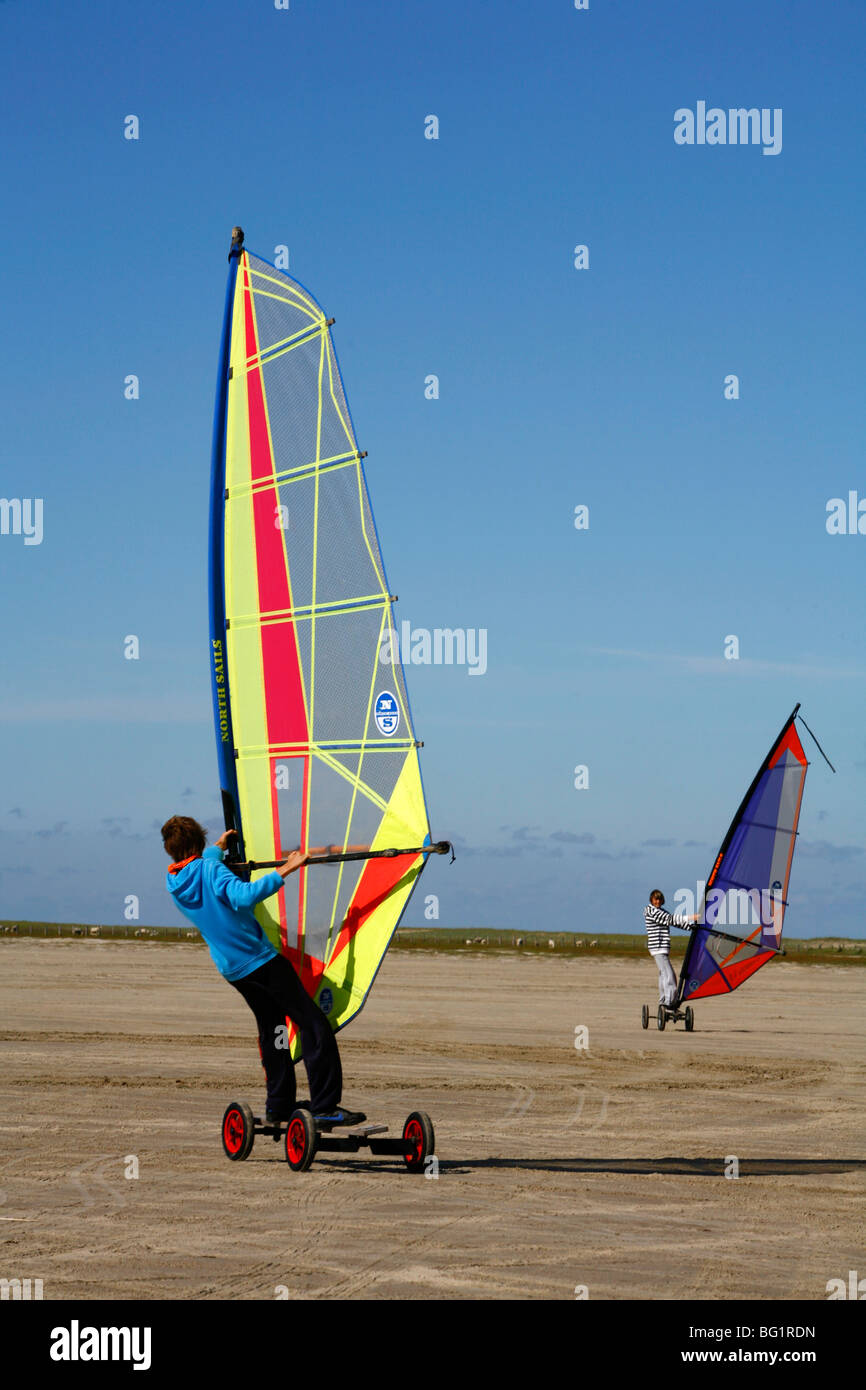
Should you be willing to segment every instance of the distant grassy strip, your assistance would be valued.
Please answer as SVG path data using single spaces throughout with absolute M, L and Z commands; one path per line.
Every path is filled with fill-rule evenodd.
M 505 951 L 511 953 L 577 956 L 595 956 L 635 958 L 648 953 L 645 935 L 502 931 L 411 928 L 400 928 L 392 943 L 392 949 L 418 949 L 451 952 Z M 866 964 L 866 942 L 846 938 L 826 937 L 785 941 L 782 960 L 789 959 L 802 963 Z M 684 956 L 686 937 L 671 938 L 671 956 L 674 961 Z
M 547 932 L 507 932 L 482 929 L 404 928 L 395 933 L 391 950 L 428 950 L 457 953 L 493 951 L 523 954 L 636 958 L 647 954 L 646 937 L 642 935 Z M 26 937 L 50 939 L 67 938 L 203 943 L 197 931 L 188 926 L 143 926 L 139 923 L 95 925 L 17 921 L 0 918 L 0 941 Z M 866 942 L 847 938 L 826 937 L 785 941 L 785 959 L 805 963 L 866 964 Z M 686 937 L 672 938 L 672 960 L 681 959 L 685 951 Z
M 142 939 L 174 942 L 188 940 L 203 944 L 198 932 L 188 925 L 146 927 L 137 922 L 121 924 L 78 924 L 34 922 L 0 918 L 0 939 L 20 937 L 50 938 L 91 938 L 129 940 Z

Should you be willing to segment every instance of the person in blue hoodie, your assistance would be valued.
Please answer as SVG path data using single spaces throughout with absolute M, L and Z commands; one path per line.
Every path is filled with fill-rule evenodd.
M 214 846 L 206 848 L 206 832 L 193 818 L 173 815 L 162 827 L 163 845 L 171 860 L 166 884 L 179 910 L 199 931 L 220 974 L 239 991 L 257 1019 L 260 1052 L 267 1080 L 266 1118 L 270 1122 L 286 1121 L 297 1106 L 295 1070 L 288 1048 L 277 1044 L 284 1041 L 287 1018 L 298 1028 L 310 1090 L 310 1100 L 301 1103 L 318 1118 L 336 1123 L 358 1123 L 367 1117 L 341 1107 L 342 1072 L 336 1037 L 323 1012 L 305 990 L 291 963 L 271 945 L 255 917 L 253 906 L 282 889 L 286 879 L 306 862 L 300 850 L 289 855 L 284 865 L 253 882 L 243 882 L 224 864 L 224 853 L 233 831 L 226 831 Z

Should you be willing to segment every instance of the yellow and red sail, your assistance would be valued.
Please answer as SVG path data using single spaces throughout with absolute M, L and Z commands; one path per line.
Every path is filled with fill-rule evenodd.
M 218 395 L 213 474 L 211 584 L 217 738 L 227 822 L 239 831 L 245 861 L 274 861 L 295 848 L 390 850 L 429 844 L 430 836 L 416 743 L 399 651 L 391 640 L 392 605 L 362 465 L 328 323 L 313 297 L 287 274 L 239 247 L 232 257 Z M 256 911 L 265 932 L 291 960 L 336 1030 L 361 1008 L 426 858 L 415 853 L 304 867 Z

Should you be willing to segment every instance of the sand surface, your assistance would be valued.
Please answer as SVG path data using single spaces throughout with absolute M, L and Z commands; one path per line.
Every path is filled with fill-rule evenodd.
M 0 943 L 0 1235 L 3 1277 L 42 1278 L 45 1298 L 272 1299 L 283 1285 L 291 1298 L 573 1298 L 579 1285 L 594 1299 L 826 1299 L 827 1280 L 866 1270 L 864 1246 L 866 1026 L 866 972 L 852 968 L 773 964 L 734 996 L 696 1005 L 696 1031 L 640 1029 L 640 1003 L 655 1003 L 653 962 L 395 951 L 387 958 L 364 1012 L 340 1036 L 348 1101 L 398 1132 L 411 1109 L 425 1109 L 436 1124 L 438 1178 L 407 1174 L 399 1160 L 321 1155 L 307 1174 L 291 1173 L 279 1145 L 260 1137 L 246 1163 L 227 1162 L 218 1135 L 226 1102 L 244 1097 L 260 1110 L 264 1092 L 252 1016 L 199 946 L 27 939 Z M 588 1049 L 575 1048 L 575 1028 L 588 1028 Z M 739 1178 L 724 1176 L 730 1157 L 739 1159 Z

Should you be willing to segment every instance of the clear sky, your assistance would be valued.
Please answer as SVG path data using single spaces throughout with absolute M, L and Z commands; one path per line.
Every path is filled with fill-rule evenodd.
M 797 700 L 839 770 L 834 778 L 804 733 L 810 758 L 787 926 L 792 935 L 863 934 L 866 762 L 865 535 L 828 535 L 827 501 L 864 497 L 864 7 L 861 0 L 733 0 L 727 3 L 526 0 L 293 0 L 286 11 L 267 1 L 2 0 L 0 7 L 1 172 L 4 197 L 1 496 L 43 500 L 42 544 L 1 534 L 2 608 L 0 917 L 120 922 L 126 894 L 138 895 L 142 922 L 174 922 L 157 825 L 179 811 L 220 830 L 207 627 L 207 516 L 213 399 L 231 225 L 242 223 L 249 248 L 270 259 L 287 244 L 291 270 L 337 320 L 334 332 L 399 617 L 416 627 L 487 630 L 487 672 L 424 664 L 407 668 L 434 836 L 454 839 L 458 862 L 432 862 L 422 888 L 440 896 L 440 925 L 638 931 L 649 886 L 672 892 L 706 877 L 733 810 Z M 782 148 L 675 143 L 675 110 L 781 108 Z M 127 375 L 140 378 L 140 400 L 124 399 Z M 140 660 L 124 659 L 126 636 L 140 639 Z M 574 247 L 589 246 L 589 269 L 574 268 Z M 589 530 L 574 529 L 577 505 L 589 507 Z M 574 789 L 576 765 L 588 766 L 589 788 Z M 439 399 L 424 398 L 428 375 L 440 377 Z M 139 118 L 140 139 L 123 138 L 128 116 Z M 724 399 L 728 375 L 739 378 L 739 400 Z M 739 639 L 739 660 L 724 659 L 727 637 Z M 406 921 L 423 922 L 420 893 Z

